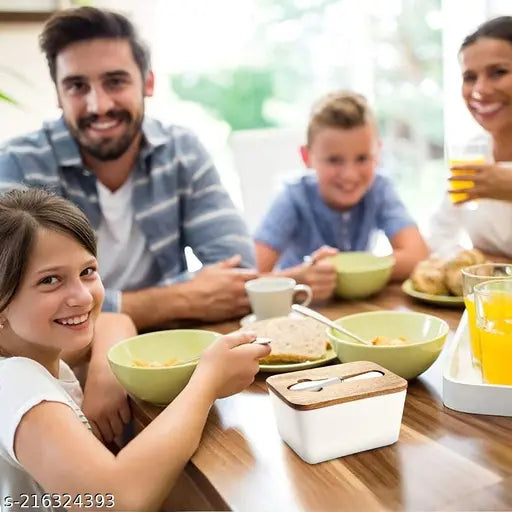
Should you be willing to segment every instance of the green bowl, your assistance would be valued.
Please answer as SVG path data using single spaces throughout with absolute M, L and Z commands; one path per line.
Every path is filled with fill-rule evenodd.
M 108 353 L 108 359 L 113 372 L 121 384 L 130 394 L 139 399 L 160 405 L 165 405 L 171 402 L 183 389 L 187 384 L 198 362 L 192 362 L 184 365 L 154 368 L 133 366 L 134 359 L 150 362 L 164 363 L 170 359 L 187 360 L 200 356 L 204 349 L 210 345 L 220 334 L 215 332 L 203 330 L 182 329 L 155 332 L 136 336 L 122 341 L 113 346 Z
M 337 276 L 337 281 L 335 293 L 338 297 L 348 299 L 359 299 L 367 297 L 376 293 L 382 289 L 389 280 L 395 260 L 392 255 L 386 256 L 377 256 L 369 252 L 341 252 L 330 259 L 336 268 Z
M 406 379 L 411 379 L 421 374 L 433 364 L 442 350 L 449 328 L 448 324 L 443 320 L 431 315 L 414 312 L 376 311 L 349 315 L 334 321 L 365 339 L 371 340 L 378 336 L 385 336 L 391 338 L 403 337 L 412 343 L 407 345 L 391 346 L 370 346 L 359 343 L 338 331 L 327 328 L 327 334 L 341 362 L 364 361 L 372 361 L 386 368 L 392 372 Z

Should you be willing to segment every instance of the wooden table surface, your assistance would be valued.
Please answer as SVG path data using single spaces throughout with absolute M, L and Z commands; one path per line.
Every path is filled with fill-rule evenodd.
M 409 383 L 399 441 L 393 445 L 314 465 L 303 462 L 279 437 L 265 383 L 266 374 L 259 375 L 251 387 L 238 395 L 217 401 L 210 414 L 200 446 L 163 508 L 189 510 L 289 511 L 370 510 L 512 510 L 512 418 L 466 414 L 447 409 L 442 402 L 442 376 L 446 350 L 434 365 L 420 377 Z M 417 303 L 403 294 L 398 285 L 391 285 L 371 300 L 358 302 L 334 302 L 317 309 L 332 319 L 351 313 L 384 309 L 421 311 L 437 315 L 449 323 L 452 335 L 459 321 L 462 310 L 443 309 Z M 158 413 L 160 409 L 136 400 L 133 404 L 135 418 L 140 427 L 147 425 Z M 210 326 L 214 330 L 225 333 L 235 329 L 239 324 L 231 322 Z

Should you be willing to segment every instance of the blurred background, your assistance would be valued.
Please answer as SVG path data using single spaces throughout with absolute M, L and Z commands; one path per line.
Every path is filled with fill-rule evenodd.
M 147 111 L 166 122 L 181 124 L 195 131 L 211 153 L 224 183 L 238 207 L 243 210 L 250 227 L 255 228 L 282 176 L 302 169 L 298 148 L 303 143 L 310 106 L 318 97 L 333 89 L 353 89 L 367 96 L 377 116 L 383 144 L 381 169 L 394 180 L 400 195 L 423 230 L 446 188 L 447 171 L 442 150 L 451 133 L 470 138 L 478 131 L 462 104 L 457 52 L 464 36 L 489 17 L 510 12 L 510 0 L 283 0 L 126 0 L 122 1 L 0 0 L 0 140 L 38 128 L 43 120 L 60 115 L 43 56 L 38 51 L 37 38 L 48 15 L 56 9 L 80 5 L 93 5 L 121 11 L 132 19 L 151 48 L 157 83 L 156 94 L 147 104 Z

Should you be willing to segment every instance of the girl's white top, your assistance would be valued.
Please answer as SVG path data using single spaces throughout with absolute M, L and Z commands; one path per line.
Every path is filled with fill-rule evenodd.
M 83 400 L 83 395 L 78 381 L 69 367 L 61 361 L 58 379 L 54 378 L 42 365 L 30 359 L 21 357 L 0 358 L 0 510 L 5 511 L 31 510 L 37 500 L 38 510 L 60 510 L 50 507 L 44 507 L 40 501 L 45 492 L 23 467 L 18 461 L 14 452 L 14 441 L 17 427 L 26 412 L 43 401 L 62 402 L 74 410 L 80 420 L 89 427 L 88 423 L 80 408 Z M 22 507 L 23 503 L 27 503 L 28 507 Z M 8 505 L 14 502 L 13 506 Z

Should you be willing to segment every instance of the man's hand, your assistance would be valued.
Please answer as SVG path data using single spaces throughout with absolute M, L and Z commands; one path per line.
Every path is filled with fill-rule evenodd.
M 237 255 L 213 265 L 209 265 L 199 272 L 189 284 L 191 307 L 194 312 L 194 318 L 206 321 L 219 321 L 244 315 L 250 312 L 249 301 L 244 288 L 245 282 L 258 277 L 258 273 L 254 270 L 235 268 L 241 263 L 241 257 Z

